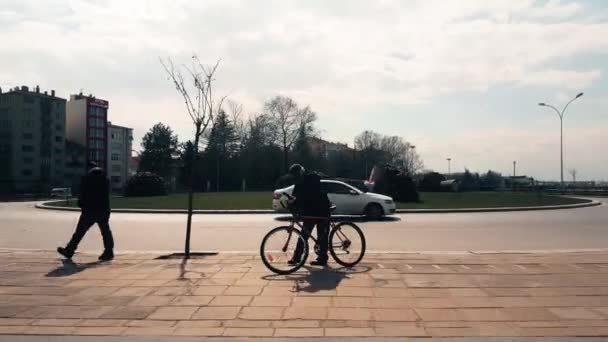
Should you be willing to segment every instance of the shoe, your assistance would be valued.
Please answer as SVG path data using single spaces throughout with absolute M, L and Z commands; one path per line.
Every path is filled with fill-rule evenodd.
M 56 251 L 67 259 L 71 259 L 74 253 L 71 253 L 68 251 L 63 247 L 58 247 Z
M 314 266 L 327 266 L 327 261 L 321 260 L 315 260 L 310 263 L 310 264 Z
M 101 261 L 109 261 L 113 259 L 114 257 L 113 251 L 104 251 L 104 253 L 103 254 L 99 256 L 98 260 Z
M 297 263 L 298 265 L 300 261 L 294 258 L 293 258 L 288 261 L 288 265 L 293 266 L 297 265 Z

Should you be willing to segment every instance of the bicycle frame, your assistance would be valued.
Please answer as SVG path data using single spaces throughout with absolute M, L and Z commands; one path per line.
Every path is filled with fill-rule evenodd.
M 303 230 L 303 222 L 308 220 L 315 221 L 329 221 L 329 228 L 327 233 L 329 235 L 331 231 L 335 229 L 337 225 L 335 221 L 330 218 L 325 217 L 305 216 L 297 215 L 292 212 L 292 217 L 289 226 L 290 230 L 289 235 L 283 248 L 282 249 L 284 253 L 286 251 L 292 236 L 292 230 L 297 230 L 301 233 Z M 350 246 L 350 241 L 344 233 L 340 231 L 336 231 L 336 235 L 341 241 L 340 246 L 344 246 L 346 240 Z M 311 239 L 317 244 L 318 240 L 311 235 L 307 237 Z

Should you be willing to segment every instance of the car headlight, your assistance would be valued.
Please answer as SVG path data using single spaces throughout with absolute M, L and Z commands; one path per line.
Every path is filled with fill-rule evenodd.
M 393 204 L 393 200 L 385 200 L 384 202 L 387 204 Z

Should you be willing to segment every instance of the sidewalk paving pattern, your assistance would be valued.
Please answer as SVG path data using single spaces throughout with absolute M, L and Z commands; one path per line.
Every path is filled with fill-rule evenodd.
M 76 254 L 74 264 L 63 262 L 50 252 L 0 250 L 0 335 L 182 336 L 273 337 L 343 337 L 347 336 L 430 337 L 489 336 L 521 337 L 548 336 L 608 336 L 608 252 L 524 254 L 430 254 L 409 253 L 366 255 L 362 264 L 353 269 L 338 268 L 334 263 L 328 268 L 307 267 L 294 275 L 278 276 L 267 271 L 257 255 L 228 253 L 189 260 L 186 264 L 179 260 L 157 260 L 153 254 L 123 254 L 110 263 L 98 263 L 93 255 Z

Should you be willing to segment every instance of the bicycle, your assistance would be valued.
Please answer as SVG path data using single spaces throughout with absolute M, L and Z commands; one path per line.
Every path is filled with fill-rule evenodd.
M 261 259 L 267 268 L 277 274 L 289 274 L 298 270 L 306 263 L 309 253 L 309 241 L 302 236 L 303 220 L 329 220 L 329 251 L 333 259 L 339 264 L 345 267 L 353 267 L 361 261 L 365 253 L 366 243 L 364 234 L 357 225 L 349 221 L 337 222 L 333 219 L 325 217 L 302 216 L 290 209 L 292 215 L 289 225 L 275 228 L 269 231 L 263 239 L 260 248 Z M 303 247 L 300 260 L 294 263 L 289 262 L 294 257 L 296 246 L 300 240 Z M 314 237 L 310 236 L 315 243 L 315 252 L 318 251 L 317 241 Z M 288 198 L 294 198 L 287 193 L 282 194 Z M 285 208 L 289 208 L 281 201 L 281 205 Z M 331 211 L 335 211 L 335 206 L 331 206 Z

